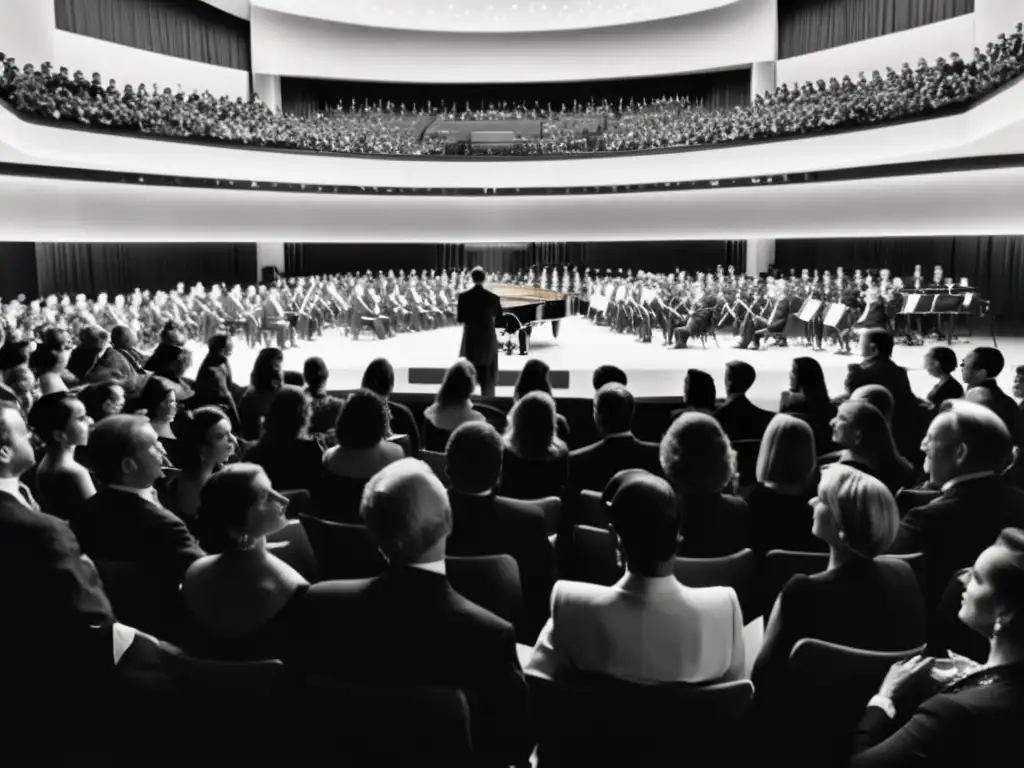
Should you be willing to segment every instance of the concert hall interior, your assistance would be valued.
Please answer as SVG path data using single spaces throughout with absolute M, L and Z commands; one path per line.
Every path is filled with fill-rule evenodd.
M 703 766 L 777 758 L 795 766 L 972 765 L 1018 748 L 1014 725 L 1024 714 L 1024 131 L 1024 2 L 1002 0 L 0 0 L 0 596 L 11 631 L 0 632 L 0 678 L 15 709 L 1 753 L 14 764 L 219 763 L 243 756 L 313 766 L 327 754 L 354 764 L 605 765 L 671 754 Z M 52 717 L 55 701 L 91 703 Z

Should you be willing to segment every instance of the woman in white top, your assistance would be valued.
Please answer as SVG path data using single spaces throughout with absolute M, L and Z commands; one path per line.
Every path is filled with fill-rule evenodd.
M 471 421 L 484 421 L 485 417 L 472 407 L 471 397 L 476 385 L 476 370 L 472 363 L 464 359 L 460 359 L 447 370 L 434 403 L 424 411 L 423 447 L 427 450 L 441 452 L 445 450 L 448 438 L 453 430 L 463 423 Z
M 744 677 L 743 619 L 737 595 L 731 587 L 688 588 L 677 581 L 673 569 L 682 512 L 669 483 L 643 470 L 632 469 L 621 472 L 610 481 L 608 490 L 614 490 L 610 513 L 617 546 L 627 573 L 612 587 L 566 581 L 556 582 L 552 597 L 552 616 L 540 634 L 526 672 L 549 680 L 560 670 L 600 673 L 638 684 L 677 682 L 695 683 L 738 680 Z

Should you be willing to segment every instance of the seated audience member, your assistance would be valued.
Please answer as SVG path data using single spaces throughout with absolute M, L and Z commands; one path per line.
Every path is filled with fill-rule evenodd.
M 362 387 L 376 393 L 386 401 L 389 410 L 391 430 L 394 435 L 407 435 L 409 439 L 410 455 L 414 457 L 419 454 L 420 446 L 420 436 L 416 421 L 409 407 L 390 399 L 394 389 L 394 369 L 386 358 L 377 358 L 368 365 L 364 373 L 362 381 Z
M 329 377 L 329 370 L 324 360 L 319 357 L 310 357 L 304 363 L 302 376 L 305 387 L 305 392 L 310 404 L 310 415 L 309 432 L 312 437 L 325 446 L 333 445 L 335 441 L 334 429 L 342 406 L 342 400 L 327 393 L 326 388 Z
M 678 554 L 688 557 L 707 558 L 729 555 L 749 546 L 749 510 L 743 499 L 723 493 L 733 482 L 736 457 L 722 428 L 711 415 L 692 411 L 677 418 L 668 429 L 660 444 L 660 461 L 664 476 L 671 484 L 683 507 L 681 541 Z
M 699 411 L 713 414 L 717 407 L 716 398 L 716 390 L 713 378 L 705 371 L 690 368 L 687 372 L 684 384 L 684 408 L 673 411 L 670 416 L 673 420 L 684 412 Z
M 690 588 L 677 581 L 674 570 L 678 531 L 685 526 L 686 505 L 681 505 L 667 482 L 641 470 L 625 470 L 613 479 L 614 493 L 610 507 L 613 535 L 627 573 L 612 587 L 569 581 L 557 581 L 551 596 L 551 617 L 539 636 L 526 672 L 548 679 L 570 672 L 594 672 L 641 684 L 677 682 L 696 683 L 744 678 L 743 622 L 738 597 L 731 587 Z
M 885 387 L 892 395 L 898 409 L 902 406 L 916 401 L 911 390 L 906 370 L 892 361 L 891 357 L 894 343 L 892 335 L 882 329 L 869 329 L 862 334 L 860 340 L 860 350 L 862 357 L 861 367 L 856 383 L 858 387 L 870 384 L 878 384 Z
M 258 660 L 279 657 L 284 654 L 297 607 L 309 585 L 294 569 L 267 550 L 266 536 L 281 530 L 287 523 L 285 512 L 289 500 L 274 490 L 265 472 L 255 464 L 239 463 L 227 467 L 209 478 L 202 488 L 199 511 L 202 544 L 210 554 L 195 561 L 185 573 L 182 589 L 186 622 L 188 626 L 186 646 L 189 652 L 207 658 L 234 660 Z
M 200 364 L 195 379 L 194 394 L 187 405 L 191 408 L 206 406 L 214 406 L 220 408 L 228 418 L 233 430 L 240 430 L 240 420 L 235 398 L 235 388 L 231 371 L 230 360 L 234 350 L 234 340 L 225 333 L 213 334 L 208 343 L 208 352 Z
M 853 742 L 850 768 L 920 765 L 955 767 L 996 763 L 1017 752 L 1019 741 L 1019 725 L 1024 717 L 1024 530 L 1009 527 L 1000 533 L 995 543 L 982 551 L 965 577 L 966 586 L 958 619 L 990 642 L 988 656 L 983 665 L 963 659 L 914 658 L 893 666 L 868 704 Z
M 105 670 L 110 664 L 110 656 L 90 658 L 91 637 L 114 624 L 113 611 L 93 568 L 82 555 L 77 540 L 66 523 L 42 511 L 20 478 L 35 463 L 30 433 L 18 409 L 0 401 L 0 580 L 6 631 L 0 633 L 0 676 L 3 680 L 4 695 L 14 697 L 20 703 L 5 716 L 5 750 L 22 746 L 41 759 L 43 744 L 52 744 L 53 730 L 44 726 L 39 713 L 57 697 L 63 700 L 83 692 L 89 669 Z
M 36 379 L 28 365 L 20 365 L 7 372 L 5 379 L 6 385 L 14 396 L 23 413 L 28 413 L 36 399 Z
M 991 402 L 986 404 L 1005 424 L 1015 445 L 1021 445 L 1021 418 L 1020 411 L 1014 400 L 1000 389 L 996 380 L 997 376 L 1003 371 L 1004 359 L 1000 350 L 988 347 L 978 347 L 966 356 L 962 363 L 962 376 L 969 392 L 976 387 L 988 390 L 992 396 Z
M 513 392 L 513 404 L 530 392 L 541 391 L 553 397 L 553 389 L 549 379 L 550 367 L 541 360 L 531 358 L 527 360 L 516 381 Z M 567 443 L 569 438 L 569 427 L 568 422 L 564 415 L 556 413 L 557 429 L 558 437 Z
M 528 731 L 528 692 L 516 652 L 513 626 L 462 597 L 452 589 L 445 574 L 446 541 L 452 529 L 451 511 L 445 488 L 426 464 L 407 457 L 384 468 L 367 483 L 360 512 L 372 539 L 389 565 L 385 573 L 372 579 L 321 582 L 311 587 L 300 607 L 301 618 L 291 653 L 284 659 L 295 671 L 332 675 L 353 683 L 378 686 L 444 685 L 461 688 L 469 699 L 473 747 L 483 761 L 522 764 L 531 749 Z
M 88 385 L 79 392 L 79 398 L 86 407 L 87 412 L 95 424 L 109 416 L 122 413 L 126 403 L 126 397 L 124 389 L 119 383 L 111 381 Z
M 249 448 L 244 455 L 245 461 L 260 465 L 266 472 L 274 486 L 282 491 L 303 490 L 313 493 L 317 491 L 322 475 L 322 450 L 318 443 L 306 436 L 309 418 L 309 404 L 301 388 L 285 385 L 278 389 L 266 414 L 262 435 L 257 443 Z
M 109 416 L 94 426 L 89 439 L 91 467 L 100 485 L 98 492 L 89 499 L 71 524 L 84 552 L 93 559 L 135 564 L 164 599 L 177 599 L 177 591 L 185 571 L 192 563 L 204 554 L 181 519 L 161 506 L 153 483 L 163 477 L 164 458 L 157 433 L 144 417 L 124 415 Z
M 55 393 L 66 392 L 68 388 L 64 379 L 64 374 L 69 356 L 68 350 L 41 345 L 30 355 L 30 367 L 35 374 L 40 392 L 43 396 Z
M 850 400 L 866 402 L 876 408 L 881 414 L 891 429 L 892 424 L 895 413 L 895 403 L 890 392 L 884 386 L 871 384 L 858 387 L 851 393 Z
M 35 494 L 44 512 L 65 520 L 73 520 L 87 500 L 97 493 L 88 469 L 75 460 L 75 449 L 88 443 L 90 429 L 93 423 L 81 401 L 66 392 L 56 392 L 42 397 L 34 404 L 30 413 L 29 424 L 45 447 L 45 452 L 36 470 L 35 479 Z
M 461 424 L 468 421 L 485 421 L 484 415 L 472 408 L 471 397 L 476 386 L 476 370 L 470 361 L 460 359 L 447 370 L 435 400 L 424 412 L 423 448 L 430 451 L 443 452 L 452 431 Z
M 924 363 L 925 370 L 933 377 L 937 379 L 937 383 L 929 392 L 926 397 L 927 402 L 934 408 L 938 408 L 945 400 L 963 398 L 964 388 L 951 376 L 957 367 L 957 357 L 955 351 L 948 347 L 942 346 L 931 347 L 925 356 Z
M 145 375 L 145 359 L 138 347 L 138 341 L 133 331 L 128 326 L 117 325 L 110 332 L 111 347 L 123 357 L 131 369 L 134 376 Z
M 592 380 L 593 388 L 595 392 L 600 389 L 605 385 L 611 383 L 617 383 L 624 387 L 628 387 L 628 378 L 626 373 L 619 367 L 612 365 L 602 365 L 597 367 L 593 373 Z
M 830 400 L 822 369 L 816 359 L 809 357 L 800 357 L 793 360 L 789 378 L 789 389 L 782 394 L 780 412 L 796 416 L 804 420 L 810 425 L 815 437 L 815 445 L 820 454 L 829 452 L 832 447 L 832 436 L 831 422 L 837 411 L 837 407 Z
M 518 564 L 526 610 L 526 633 L 532 642 L 548 617 L 550 596 L 555 573 L 552 547 L 548 539 L 543 510 L 529 503 L 498 496 L 496 491 L 501 478 L 503 446 L 501 436 L 489 423 L 475 422 L 461 425 L 452 434 L 446 450 L 446 473 L 450 483 L 449 498 L 452 512 L 453 530 L 448 540 L 447 553 L 453 556 L 472 556 L 509 553 Z
M 549 394 L 537 391 L 526 395 L 514 404 L 509 414 L 507 431 L 503 439 L 505 449 L 500 486 L 501 495 L 521 499 L 537 499 L 550 496 L 561 496 L 566 485 L 569 453 L 565 443 L 557 436 L 555 404 Z
M 946 402 L 930 425 L 921 447 L 925 455 L 925 469 L 932 484 L 941 490 L 941 495 L 926 505 L 912 509 L 904 517 L 890 551 L 896 553 L 923 552 L 927 565 L 927 604 L 930 610 L 938 605 L 940 597 L 956 571 L 968 567 L 1004 527 L 1024 527 L 1024 492 L 1009 485 L 1000 475 L 1011 462 L 1013 453 L 1012 441 L 1004 423 L 987 407 L 961 400 Z
M 194 397 L 194 390 L 191 382 L 185 379 L 185 374 L 192 365 L 192 354 L 186 347 L 171 347 L 166 357 L 156 365 L 152 375 L 162 377 L 170 383 L 179 402 L 184 402 Z
M 160 376 L 154 374 L 146 381 L 134 403 L 132 409 L 136 414 L 146 416 L 159 438 L 164 452 L 173 466 L 179 466 L 181 459 L 177 437 L 173 431 L 172 424 L 177 416 L 178 404 L 176 391 L 172 383 Z
M 201 490 L 214 472 L 227 462 L 237 449 L 237 443 L 231 431 L 231 423 L 224 411 L 214 406 L 202 406 L 192 411 L 182 413 L 176 424 L 178 438 L 180 472 L 167 482 L 161 492 L 161 500 L 166 508 L 181 518 L 192 532 L 196 534 Z
M 144 364 L 145 370 L 152 372 L 166 369 L 168 360 L 176 358 L 176 349 L 186 346 L 188 336 L 184 328 L 175 320 L 168 320 L 161 329 L 159 336 L 159 344 Z
M 381 469 L 405 456 L 403 448 L 397 443 L 389 441 L 389 411 L 382 397 L 369 390 L 361 389 L 351 394 L 344 402 L 335 427 L 337 445 L 326 452 L 322 460 L 325 473 L 322 493 L 317 505 L 320 517 L 346 522 L 357 522 L 361 500 L 366 483 Z
M 780 691 L 792 647 L 802 638 L 815 638 L 851 647 L 880 651 L 902 651 L 922 644 L 926 636 L 926 613 L 916 575 L 906 562 L 877 559 L 893 542 L 899 523 L 898 509 L 891 493 L 874 477 L 844 464 L 824 468 L 816 497 L 812 500 L 813 514 L 812 533 L 826 544 L 830 553 L 827 571 L 813 575 L 794 575 L 783 588 L 767 624 L 764 642 L 751 675 L 760 701 L 772 700 Z
M 99 326 L 85 326 L 79 333 L 79 344 L 71 351 L 66 368 L 79 382 L 88 383 L 110 380 L 116 380 L 128 386 L 135 378 L 135 370 L 127 360 L 110 345 L 110 333 Z
M 725 368 L 725 377 L 726 397 L 725 402 L 714 411 L 714 416 L 722 426 L 730 441 L 756 439 L 761 438 L 773 416 L 771 412 L 759 408 L 751 403 L 746 394 L 756 379 L 756 371 L 750 364 L 740 361 L 730 361 Z
M 1024 412 L 1024 366 L 1018 366 L 1015 370 L 1014 380 L 1012 393 L 1014 397 L 1021 401 L 1021 407 Z
M 915 476 L 913 465 L 899 454 L 889 426 L 882 412 L 865 400 L 851 399 L 839 407 L 836 417 L 832 420 L 832 442 L 839 446 L 838 462 L 857 468 L 879 479 L 894 495 L 900 488 L 912 486 Z
M 259 440 L 262 428 L 262 423 L 278 390 L 283 384 L 283 353 L 278 347 L 260 349 L 251 371 L 250 382 L 238 403 L 239 417 L 241 425 L 241 437 L 248 441 Z
M 799 418 L 779 413 L 770 421 L 762 439 L 756 465 L 757 483 L 746 490 L 743 496 L 750 510 L 751 548 L 760 556 L 774 549 L 809 552 L 823 550 L 825 544 L 811 532 L 812 512 L 809 502 L 814 493 L 818 471 L 813 432 L 808 424 Z

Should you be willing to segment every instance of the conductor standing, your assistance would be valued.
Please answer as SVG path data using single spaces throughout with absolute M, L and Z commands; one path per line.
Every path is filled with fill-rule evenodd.
M 475 367 L 483 396 L 494 396 L 498 370 L 498 344 L 495 329 L 502 313 L 499 296 L 483 287 L 487 276 L 479 265 L 470 272 L 474 286 L 461 293 L 458 298 L 457 321 L 463 325 L 463 333 L 460 355 L 470 361 Z

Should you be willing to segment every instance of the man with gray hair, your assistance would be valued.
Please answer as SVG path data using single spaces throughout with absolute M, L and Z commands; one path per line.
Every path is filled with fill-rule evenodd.
M 934 609 L 947 584 L 957 570 L 971 566 L 980 553 L 990 545 L 1005 527 L 1024 527 L 1024 492 L 1008 484 L 1001 474 L 1013 461 L 1013 444 L 1010 434 L 1002 420 L 989 408 L 963 400 L 946 401 L 931 424 L 921 446 L 930 482 L 941 491 L 941 495 L 926 505 L 910 510 L 903 520 L 889 553 L 924 552 L 929 582 L 925 602 L 929 609 Z
M 445 488 L 425 463 L 408 457 L 387 466 L 367 481 L 360 508 L 369 536 L 387 562 L 385 573 L 371 579 L 321 582 L 311 587 L 300 608 L 292 657 L 286 662 L 309 673 L 328 674 L 356 684 L 388 686 L 449 686 L 461 689 L 469 699 L 474 750 L 487 762 L 507 764 L 522 762 L 529 755 L 528 692 L 517 656 L 513 626 L 453 591 L 446 576 L 446 542 L 452 528 L 451 508 Z

